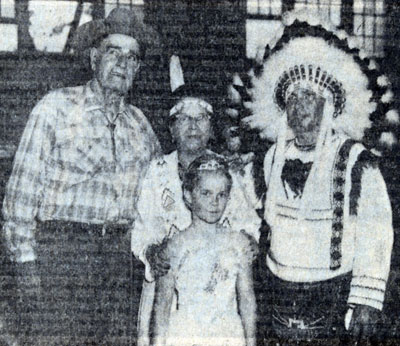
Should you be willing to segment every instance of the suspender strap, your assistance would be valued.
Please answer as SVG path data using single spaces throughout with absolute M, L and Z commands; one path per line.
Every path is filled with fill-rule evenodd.
M 342 255 L 341 248 L 343 233 L 344 198 L 344 192 L 346 180 L 346 170 L 350 152 L 352 147 L 356 142 L 353 140 L 346 140 L 340 149 L 335 162 L 333 177 L 333 205 L 334 209 L 333 214 L 330 253 L 330 269 L 335 270 L 339 269 L 341 265 Z

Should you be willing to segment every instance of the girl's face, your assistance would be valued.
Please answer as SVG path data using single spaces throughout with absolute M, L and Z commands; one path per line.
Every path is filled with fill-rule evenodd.
M 202 220 L 210 224 L 218 222 L 224 213 L 229 198 L 230 190 L 228 178 L 223 173 L 216 171 L 205 171 L 200 173 L 200 178 L 198 182 L 191 193 L 189 191 L 186 197 L 191 205 L 192 213 Z

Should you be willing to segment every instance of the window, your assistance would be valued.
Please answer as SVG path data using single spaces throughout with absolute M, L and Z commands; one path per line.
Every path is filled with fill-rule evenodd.
M 4 0 L 6 1 L 2 1 L 0 5 L 0 13 L 2 18 L 15 18 L 15 0 Z
M 246 43 L 246 53 L 249 58 L 259 58 L 267 44 L 273 36 L 280 22 L 282 13 L 287 10 L 296 9 L 303 9 L 310 11 L 318 10 L 324 12 L 334 25 L 344 27 L 350 35 L 354 35 L 360 39 L 362 48 L 365 49 L 368 55 L 378 57 L 382 57 L 384 53 L 386 9 L 384 0 L 354 0 L 350 1 L 346 0 L 247 0 Z
M 359 37 L 363 47 L 369 55 L 382 57 L 384 53 L 385 27 L 385 20 L 386 10 L 384 0 L 354 0 L 353 8 L 354 10 L 354 14 L 353 31 L 355 36 Z
M 135 6 L 141 6 L 144 4 L 144 0 L 106 0 L 105 3 L 105 16 L 106 16 L 110 13 L 112 9 L 119 6 L 120 7 L 124 7 L 131 8 Z
M 15 16 L 15 0 L 4 0 L 0 2 L 0 38 L 1 36 L 0 45 L 0 51 L 10 51 L 12 52 L 18 50 L 18 27 L 16 23 Z
M 281 16 L 283 11 L 282 6 L 282 0 L 247 0 L 247 9 L 246 32 L 246 53 L 247 57 L 260 59 L 266 45 L 274 34 L 280 24 Z
M 29 2 L 30 21 L 29 32 L 33 40 L 36 50 L 47 52 L 63 52 L 67 41 L 72 22 L 73 22 L 78 5 L 78 1 L 59 1 L 35 0 Z
M 341 22 L 341 8 L 342 0 L 297 0 L 295 4 L 295 9 L 304 9 L 312 11 L 316 9 L 326 14 L 328 18 L 330 18 L 331 22 L 337 26 L 339 26 Z
M 18 48 L 18 29 L 16 24 L 0 24 L 0 37 L 2 38 L 0 41 L 0 51 L 8 51 L 13 52 L 17 50 Z
M 47 53 L 65 53 L 70 51 L 69 46 L 72 38 L 78 26 L 97 18 L 101 18 L 107 16 L 112 9 L 118 6 L 133 8 L 134 7 L 143 7 L 143 0 L 105 0 L 105 1 L 93 0 L 0 0 L 0 52 L 17 52 L 25 49 L 29 51 L 34 50 Z
M 282 1 L 280 0 L 248 0 L 247 3 L 247 13 L 251 15 L 272 16 L 272 17 L 279 16 L 282 14 Z

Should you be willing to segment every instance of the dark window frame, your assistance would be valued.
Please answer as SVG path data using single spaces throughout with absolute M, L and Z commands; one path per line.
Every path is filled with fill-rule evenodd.
M 381 17 L 386 19 L 388 15 L 388 7 L 387 0 L 383 0 L 386 11 L 382 14 L 376 13 L 376 2 L 381 0 L 363 0 L 364 4 L 363 11 L 359 13 L 355 13 L 354 8 L 354 0 L 341 0 L 340 17 L 340 23 L 338 27 L 340 29 L 344 29 L 349 35 L 361 38 L 363 41 L 361 46 L 365 47 L 365 40 L 373 38 L 371 49 L 365 48 L 370 52 L 370 56 L 376 59 L 380 59 L 385 56 L 386 46 L 388 45 L 386 31 L 383 27 L 383 34 L 377 36 L 377 29 L 376 18 Z M 254 14 L 246 12 L 246 20 L 282 20 L 282 15 L 276 15 Z M 282 0 L 282 13 L 295 9 L 296 0 Z M 362 34 L 356 34 L 354 29 L 355 17 L 360 15 L 363 16 L 362 25 L 363 25 Z M 367 17 L 374 17 L 373 30 L 373 34 L 371 35 L 365 33 L 365 21 Z M 369 13 L 366 9 L 365 1 L 373 1 L 374 5 L 373 13 Z M 379 41 L 383 41 L 383 46 L 377 50 L 378 43 Z M 310 3 L 310 0 L 302 0 L 306 5 Z M 246 8 L 247 10 L 247 1 L 243 0 Z M 330 5 L 332 5 L 332 0 L 330 0 Z M 259 3 L 264 0 L 258 0 Z M 318 5 L 321 0 L 318 0 Z

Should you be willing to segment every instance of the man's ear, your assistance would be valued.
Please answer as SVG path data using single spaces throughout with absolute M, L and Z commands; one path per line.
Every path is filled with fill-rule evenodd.
M 94 47 L 90 49 L 90 61 L 91 69 L 94 71 L 96 71 L 98 55 L 99 53 L 97 48 Z
M 190 210 L 191 209 L 192 201 L 192 196 L 191 192 L 185 189 L 184 188 L 183 195 L 184 201 L 187 206 L 188 206 Z

